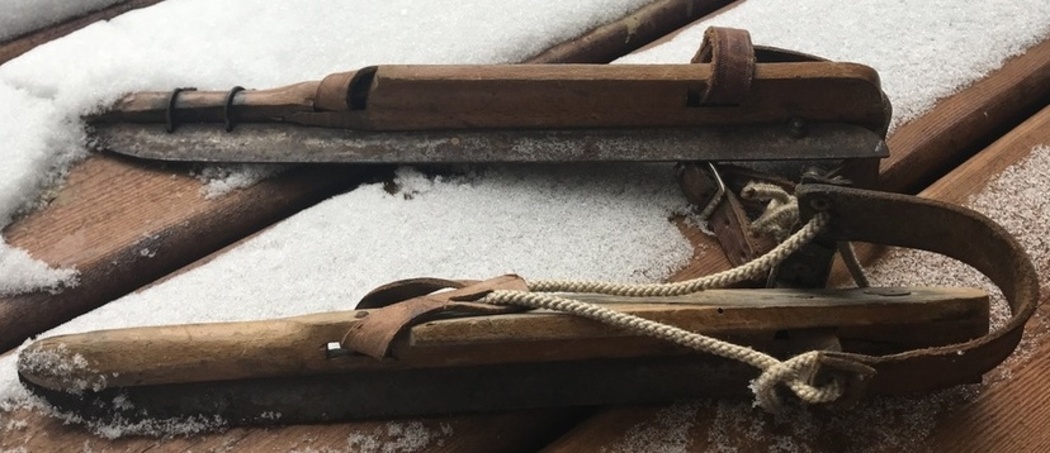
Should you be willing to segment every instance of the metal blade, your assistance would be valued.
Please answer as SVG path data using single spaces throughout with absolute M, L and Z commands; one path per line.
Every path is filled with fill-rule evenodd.
M 241 124 L 231 133 L 214 124 L 182 124 L 175 133 L 168 133 L 158 124 L 117 123 L 96 125 L 95 133 L 104 149 L 141 158 L 174 161 L 287 163 L 430 163 L 616 161 L 749 161 L 854 159 L 887 157 L 888 151 L 880 136 L 862 127 L 846 124 L 812 124 L 803 128 L 782 124 L 736 127 L 629 129 L 519 130 L 392 132 L 371 132 L 262 123 Z
M 125 387 L 77 394 L 48 389 L 23 380 L 24 385 L 59 410 L 73 413 L 90 422 L 134 422 L 150 419 L 221 419 L 228 425 L 264 425 L 415 416 L 446 415 L 452 413 L 501 411 L 532 408 L 673 401 L 704 396 L 746 395 L 746 382 L 758 373 L 746 365 L 710 356 L 691 355 L 683 357 L 645 358 L 499 365 L 493 366 L 339 373 L 322 375 Z

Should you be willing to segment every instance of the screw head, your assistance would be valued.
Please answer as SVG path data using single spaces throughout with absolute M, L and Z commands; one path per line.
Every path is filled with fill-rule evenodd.
M 811 199 L 809 203 L 812 208 L 818 211 L 828 211 L 831 207 L 831 202 L 825 198 L 821 197 L 817 197 Z
M 806 137 L 808 134 L 808 129 L 805 121 L 800 118 L 794 118 L 789 121 L 789 132 L 792 137 L 799 139 Z

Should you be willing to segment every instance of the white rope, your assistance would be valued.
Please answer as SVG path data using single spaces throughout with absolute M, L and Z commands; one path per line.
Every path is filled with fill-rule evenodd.
M 672 283 L 640 284 L 629 284 L 593 281 L 553 280 L 540 280 L 529 283 L 529 290 L 536 292 L 566 292 L 591 293 L 631 297 L 658 297 L 684 295 L 707 289 L 726 287 L 735 283 L 765 275 L 774 267 L 790 255 L 812 240 L 826 225 L 829 219 L 827 213 L 819 213 L 798 231 L 767 253 L 741 266 L 711 275 L 687 281 Z
M 497 290 L 482 298 L 479 302 L 561 311 L 622 328 L 637 333 L 669 341 L 699 351 L 742 362 L 761 370 L 761 375 L 752 382 L 751 388 L 756 396 L 756 404 L 769 412 L 780 412 L 782 404 L 776 392 L 778 384 L 784 383 L 802 401 L 812 404 L 834 401 L 842 395 L 844 388 L 837 375 L 824 387 L 815 387 L 804 381 L 818 368 L 821 356 L 819 351 L 811 351 L 783 361 L 756 350 L 632 315 L 616 311 L 600 305 L 544 293 L 559 292 L 593 293 L 633 297 L 661 297 L 688 294 L 711 288 L 722 287 L 762 275 L 813 239 L 828 224 L 829 216 L 825 213 L 818 213 L 798 231 L 768 253 L 737 268 L 684 282 L 659 284 L 620 284 L 604 282 L 570 281 L 558 280 L 533 282 L 529 284 L 530 291 Z
M 741 197 L 745 199 L 768 202 L 766 209 L 761 216 L 751 223 L 751 228 L 756 232 L 774 237 L 778 241 L 784 241 L 800 219 L 797 198 L 779 186 L 768 183 L 753 181 L 745 186 L 741 192 Z

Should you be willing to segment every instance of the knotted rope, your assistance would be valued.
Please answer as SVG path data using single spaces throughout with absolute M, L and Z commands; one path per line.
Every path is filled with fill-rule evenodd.
M 761 375 L 752 382 L 751 388 L 756 396 L 756 404 L 769 412 L 780 412 L 782 403 L 775 390 L 779 384 L 785 384 L 801 401 L 812 404 L 830 402 L 839 398 L 845 391 L 840 376 L 834 376 L 825 386 L 817 387 L 806 382 L 819 365 L 821 356 L 819 351 L 808 352 L 784 361 L 756 350 L 607 308 L 598 304 L 585 302 L 547 293 L 560 292 L 592 293 L 632 297 L 659 297 L 683 295 L 713 288 L 725 287 L 731 284 L 765 275 L 787 257 L 811 241 L 825 228 L 829 221 L 829 214 L 821 212 L 816 214 L 800 229 L 763 256 L 736 268 L 684 282 L 651 284 L 624 284 L 588 281 L 552 280 L 529 282 L 529 291 L 516 291 L 500 290 L 490 293 L 479 301 L 499 305 L 513 305 L 566 312 L 638 333 L 672 342 L 695 350 L 742 362 L 762 370 Z

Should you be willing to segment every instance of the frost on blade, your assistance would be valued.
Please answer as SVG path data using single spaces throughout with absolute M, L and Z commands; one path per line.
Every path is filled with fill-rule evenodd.
M 89 430 L 96 435 L 108 439 L 115 439 L 130 436 L 142 436 L 160 438 L 170 438 L 178 436 L 187 436 L 218 431 L 226 428 L 227 424 L 224 419 L 218 416 L 211 417 L 199 416 L 190 417 L 137 420 L 133 422 L 124 420 L 119 417 L 112 421 L 104 423 L 87 423 Z

